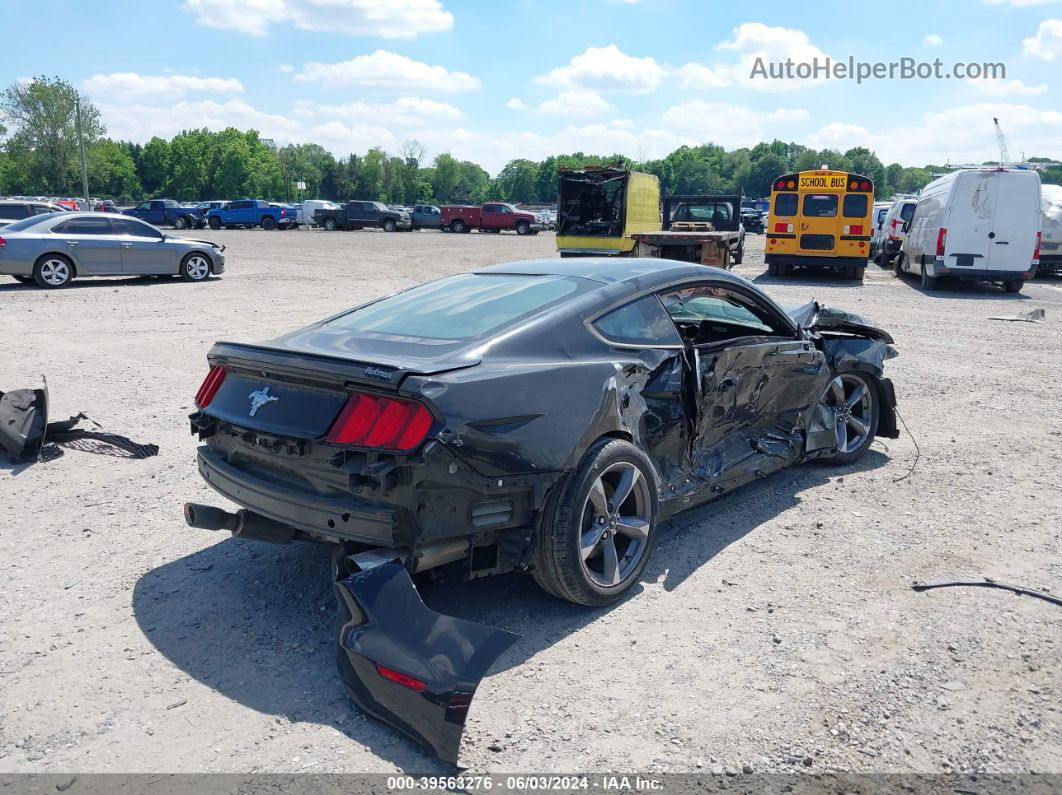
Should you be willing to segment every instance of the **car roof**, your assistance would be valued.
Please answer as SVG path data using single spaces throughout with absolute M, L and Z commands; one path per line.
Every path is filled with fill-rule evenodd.
M 623 282 L 638 282 L 640 286 L 650 287 L 656 284 L 662 285 L 684 279 L 710 278 L 746 286 L 746 281 L 722 269 L 693 263 L 656 258 L 610 257 L 579 257 L 575 258 L 552 258 L 501 263 L 477 270 L 476 273 L 571 276 L 608 284 Z

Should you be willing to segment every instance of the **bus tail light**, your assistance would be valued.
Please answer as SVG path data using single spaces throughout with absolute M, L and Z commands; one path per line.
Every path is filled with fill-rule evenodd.
M 938 234 L 936 244 L 936 256 L 942 258 L 945 253 L 947 229 L 942 227 L 938 230 Z
M 1032 264 L 1037 265 L 1039 264 L 1040 252 L 1041 248 L 1042 236 L 1042 232 L 1038 231 L 1036 235 L 1036 240 L 1035 247 L 1033 255 Z
M 845 225 L 843 228 L 843 235 L 863 235 L 863 226 L 860 224 L 857 225 Z

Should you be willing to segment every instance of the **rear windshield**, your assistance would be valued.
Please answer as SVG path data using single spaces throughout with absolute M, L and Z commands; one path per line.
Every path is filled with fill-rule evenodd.
M 837 214 L 838 202 L 838 196 L 831 194 L 809 194 L 804 196 L 802 214 L 806 217 L 835 217 Z
M 343 315 L 326 323 L 326 327 L 394 336 L 456 341 L 485 337 L 564 300 L 581 289 L 585 282 L 574 278 L 557 276 L 498 274 L 461 274 L 416 287 Z
M 55 219 L 53 215 L 34 215 L 14 222 L 2 228 L 4 232 L 15 232 L 23 230 L 41 223 L 47 221 Z

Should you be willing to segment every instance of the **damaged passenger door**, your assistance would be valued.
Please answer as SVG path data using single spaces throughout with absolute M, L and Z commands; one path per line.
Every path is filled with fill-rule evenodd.
M 691 468 L 694 475 L 713 485 L 713 491 L 721 492 L 796 462 L 804 451 L 805 423 L 829 376 L 824 355 L 787 318 L 752 294 L 729 284 L 703 283 L 669 291 L 661 296 L 663 304 L 691 348 L 690 374 L 695 407 L 694 430 L 691 442 Z

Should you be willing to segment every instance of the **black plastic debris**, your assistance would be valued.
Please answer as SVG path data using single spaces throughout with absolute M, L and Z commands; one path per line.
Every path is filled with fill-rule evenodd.
M 158 455 L 158 445 L 137 443 L 125 436 L 103 431 L 101 426 L 83 413 L 55 422 L 48 423 L 49 394 L 46 382 L 41 389 L 19 389 L 0 393 L 0 443 L 12 463 L 26 463 L 52 460 L 62 455 L 63 451 L 57 444 L 79 450 L 114 455 L 116 451 L 123 451 L 129 457 L 141 459 Z M 84 419 L 100 430 L 88 430 L 77 427 Z

